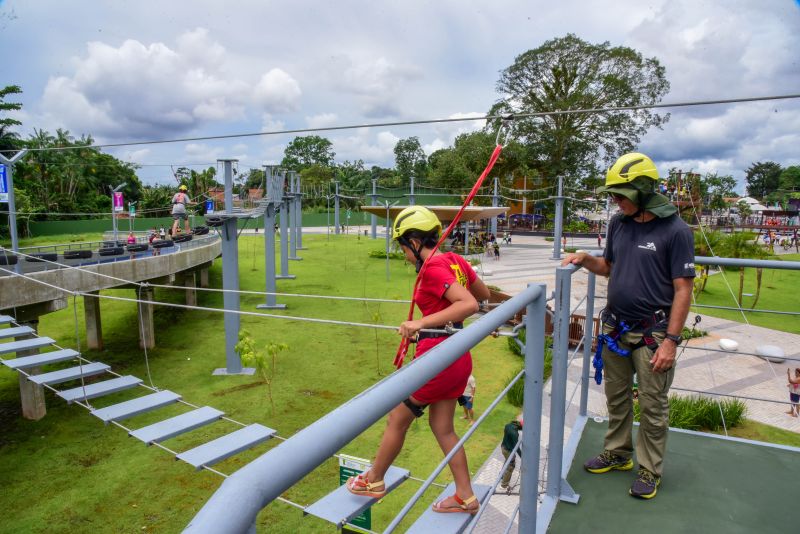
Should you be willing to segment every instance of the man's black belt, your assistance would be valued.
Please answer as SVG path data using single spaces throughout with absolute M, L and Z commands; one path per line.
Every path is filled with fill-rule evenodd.
M 669 310 L 659 309 L 647 317 L 640 319 L 631 320 L 623 319 L 634 331 L 643 331 L 652 330 L 654 327 L 663 325 L 665 330 L 669 319 Z M 621 319 L 616 315 L 610 311 L 606 310 L 605 314 L 602 318 L 603 322 L 608 322 L 609 318 L 613 325 L 619 324 Z
M 432 332 L 420 331 L 418 334 L 417 341 L 428 338 L 434 338 L 449 337 L 452 333 L 440 332 Z M 432 328 L 433 329 L 445 329 L 449 327 L 456 329 L 463 329 L 463 322 L 458 322 L 446 326 L 444 325 Z

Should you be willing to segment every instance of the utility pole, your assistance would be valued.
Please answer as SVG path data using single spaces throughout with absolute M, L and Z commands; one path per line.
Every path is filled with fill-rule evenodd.
M 563 195 L 563 177 L 559 175 L 558 182 L 558 196 L 555 197 L 555 219 L 554 238 L 553 255 L 551 259 L 557 260 L 561 259 L 560 249 L 563 230 L 563 207 L 565 198 Z

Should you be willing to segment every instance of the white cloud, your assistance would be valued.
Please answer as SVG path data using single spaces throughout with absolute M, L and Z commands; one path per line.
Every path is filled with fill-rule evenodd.
M 338 115 L 334 113 L 323 113 L 316 115 L 308 117 L 307 115 L 306 120 L 308 128 L 321 128 L 328 127 L 336 125 L 339 119 Z
M 264 110 L 273 113 L 292 111 L 296 110 L 299 104 L 299 100 L 302 93 L 298 82 L 291 77 L 288 73 L 278 68 L 274 68 L 264 74 L 254 88 L 254 99 Z
M 337 163 L 347 160 L 351 161 L 360 159 L 364 161 L 366 166 L 377 165 L 385 165 L 389 162 L 393 162 L 394 158 L 393 150 L 400 138 L 388 130 L 377 132 L 367 128 L 360 128 L 353 134 L 333 139 Z

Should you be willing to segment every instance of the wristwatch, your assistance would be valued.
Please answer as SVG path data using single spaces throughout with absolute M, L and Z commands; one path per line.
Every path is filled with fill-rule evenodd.
M 675 335 L 667 333 L 665 335 L 665 339 L 668 339 L 672 341 L 677 345 L 680 345 L 682 341 L 682 337 L 679 335 Z

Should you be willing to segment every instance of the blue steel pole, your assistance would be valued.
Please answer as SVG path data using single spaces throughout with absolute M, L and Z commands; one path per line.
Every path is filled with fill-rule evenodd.
M 563 207 L 564 203 L 563 190 L 563 178 L 559 175 L 558 182 L 558 195 L 555 200 L 555 215 L 554 236 L 553 255 L 551 259 L 557 260 L 561 258 L 560 249 L 561 251 L 561 242 L 563 230 Z
M 338 180 L 335 184 L 335 206 L 334 221 L 335 229 L 334 233 L 337 235 L 340 234 L 340 209 L 339 186 Z
M 18 236 L 16 218 L 15 196 L 13 182 L 13 168 L 16 162 L 20 160 L 28 151 L 26 148 L 18 152 L 11 158 L 6 158 L 0 153 L 0 161 L 6 165 L 6 175 L 8 200 L 9 222 L 9 229 L 11 240 L 11 247 L 16 256 L 18 249 Z M 14 266 L 14 271 L 19 274 L 21 271 L 21 266 L 18 258 L 17 262 Z
M 377 217 L 374 213 L 371 216 L 371 235 L 372 239 L 377 239 Z M 372 179 L 372 185 L 371 206 L 377 206 L 377 192 L 376 194 L 377 179 Z
M 288 243 L 289 233 L 288 197 L 285 193 L 286 171 L 282 169 L 279 171 L 280 185 L 278 191 L 276 192 L 277 198 L 280 198 L 280 245 L 281 251 L 280 274 L 276 277 L 279 279 L 294 279 L 295 275 L 289 275 L 289 265 L 288 261 L 289 257 Z
M 409 206 L 411 206 L 415 205 L 415 180 L 414 175 L 410 176 L 410 189 L 409 202 Z
M 225 310 L 238 311 L 240 306 L 238 261 L 237 220 L 233 214 L 233 192 L 232 163 L 238 160 L 219 160 L 223 163 L 225 191 L 224 195 L 225 201 L 226 217 L 223 223 L 222 242 L 223 276 L 223 301 Z M 240 324 L 240 314 L 225 312 L 224 319 L 226 358 L 226 374 L 238 374 L 242 372 L 242 366 L 240 358 L 235 349 L 238 339 Z
M 289 225 L 289 231 L 288 235 L 290 251 L 289 260 L 297 261 L 302 258 L 297 257 L 297 234 L 296 225 L 297 219 L 296 212 L 297 206 L 295 201 L 296 199 L 296 193 L 295 189 L 296 183 L 294 179 L 295 175 L 295 171 L 288 171 L 289 191 L 286 197 L 287 212 Z
M 296 222 L 295 226 L 296 230 L 296 246 L 297 250 L 304 250 L 302 243 L 302 230 L 303 226 L 302 219 L 302 198 L 301 183 L 299 174 L 295 173 L 296 185 L 296 208 L 295 212 L 296 216 Z
M 528 287 L 539 287 L 539 297 L 527 305 L 525 321 L 526 338 L 525 349 L 525 366 L 523 412 L 524 423 L 523 427 L 521 476 L 519 532 L 534 533 L 536 529 L 538 498 L 540 454 L 544 364 L 545 312 L 546 288 L 544 284 L 528 285 Z
M 279 178 L 273 174 L 277 166 L 270 165 L 266 165 L 265 169 L 267 189 L 267 202 L 264 217 L 265 263 L 265 279 L 266 303 L 257 306 L 258 309 L 285 309 L 286 305 L 277 303 L 275 292 L 277 291 L 276 283 L 275 252 L 275 212 L 276 206 L 279 202 Z

